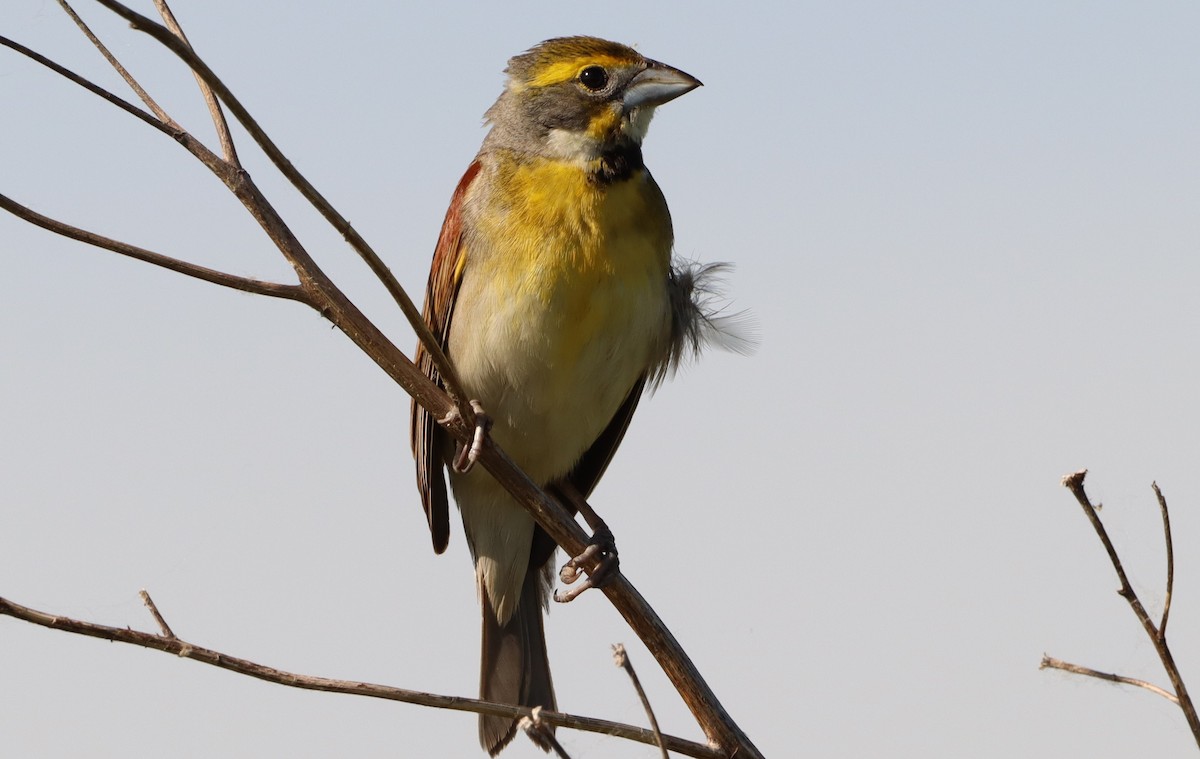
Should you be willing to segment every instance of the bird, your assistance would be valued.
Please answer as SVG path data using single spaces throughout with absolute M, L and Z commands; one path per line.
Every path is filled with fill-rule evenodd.
M 508 60 L 504 90 L 484 116 L 489 128 L 479 151 L 455 188 L 436 244 L 422 313 L 434 336 L 455 367 L 465 394 L 482 405 L 491 420 L 490 437 L 542 488 L 565 482 L 585 496 L 591 493 L 624 436 L 644 391 L 655 387 L 706 340 L 717 321 L 706 301 L 718 266 L 674 261 L 672 220 L 663 194 L 643 162 L 642 143 L 656 108 L 701 86 L 699 79 L 620 44 L 588 35 L 549 39 Z M 507 491 L 479 467 L 463 473 L 453 465 L 456 443 L 429 412 L 413 401 L 411 439 L 420 494 L 436 554 L 445 551 L 450 535 L 447 474 L 474 564 L 482 618 L 480 699 L 508 704 L 557 709 L 542 621 L 552 585 L 554 542 Z M 515 719 L 484 715 L 479 718 L 480 745 L 493 757 L 516 735 Z M 439 385 L 443 380 L 429 352 L 419 343 L 415 361 Z

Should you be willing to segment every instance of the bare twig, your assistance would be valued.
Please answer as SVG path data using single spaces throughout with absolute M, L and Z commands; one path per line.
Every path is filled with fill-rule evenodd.
M 176 639 L 177 637 L 173 632 L 159 611 L 156 605 L 146 590 L 142 589 L 139 594 L 143 602 L 154 618 L 159 626 L 163 636 L 170 639 Z
M 1100 671 L 1063 661 L 1049 656 L 1044 655 L 1039 668 L 1044 669 L 1053 669 L 1142 688 L 1159 695 L 1177 705 L 1179 704 L 1179 700 L 1175 695 L 1160 687 L 1143 680 Z
M 277 168 L 345 239 L 360 256 L 389 292 L 430 354 L 437 366 L 446 390 L 462 418 L 473 426 L 474 415 L 461 389 L 462 385 L 456 371 L 427 325 L 422 315 L 386 265 L 373 249 L 332 205 L 294 166 L 230 90 L 192 49 L 161 25 L 114 0 L 97 1 L 131 23 L 134 29 L 147 33 L 178 56 L 216 93 Z M 446 416 L 442 413 L 435 418 Z
M 42 215 L 0 194 L 0 207 L 26 221 L 60 235 L 96 246 L 182 274 L 226 287 L 260 295 L 295 300 L 312 305 L 307 293 L 300 286 L 269 282 L 233 275 L 177 259 L 89 232 Z
M 235 166 L 241 166 L 228 125 L 218 99 L 206 82 L 193 70 L 194 76 L 209 110 L 212 121 L 222 148 L 222 152 L 226 161 Z M 165 0 L 154 0 L 156 8 L 168 28 L 180 41 L 191 49 L 191 45 L 185 34 Z
M 1088 470 L 1082 470 L 1063 477 L 1062 484 L 1069 489 L 1076 498 L 1100 539 L 1117 574 L 1120 584 L 1118 592 L 1129 604 L 1139 622 L 1151 640 L 1169 678 L 1179 706 L 1183 712 L 1196 742 L 1200 746 L 1200 721 L 1166 639 L 1164 632 L 1154 624 L 1130 583 L 1118 554 L 1099 517 L 1096 506 L 1092 504 L 1084 489 L 1084 481 Z M 1159 494 L 1160 507 L 1165 515 L 1167 508 L 1165 500 L 1155 484 L 1155 492 Z M 1173 576 L 1173 569 L 1168 584 L 1169 591 Z M 1173 557 L 1169 562 L 1169 568 L 1173 561 Z M 1170 545 L 1168 526 L 1168 545 Z M 1169 520 L 1163 519 L 1169 525 Z
M 300 285 L 308 297 L 303 300 L 335 324 L 394 380 L 438 419 L 446 418 L 450 409 L 455 407 L 446 393 L 425 376 L 336 286 L 316 263 L 283 221 L 278 213 L 245 172 L 227 163 L 184 130 L 171 128 L 153 116 L 41 55 L 4 37 L 0 37 L 0 44 L 9 47 L 90 91 L 171 137 L 211 170 L 241 202 L 296 271 L 300 279 Z M 464 439 L 474 428 L 460 418 L 445 428 L 460 440 Z M 42 225 L 53 232 L 64 233 L 52 226 Z M 179 40 L 165 32 L 178 46 Z M 91 234 L 77 229 L 78 234 Z
M 6 37 L 0 36 L 0 44 L 21 54 L 49 69 L 127 112 L 160 131 L 178 140 L 185 132 L 177 127 L 172 128 L 152 115 L 132 104 L 40 54 Z
M 8 616 L 45 627 L 82 635 L 154 649 L 274 683 L 296 688 L 371 697 L 445 709 L 516 718 L 530 715 L 531 709 L 468 698 L 433 694 L 374 684 L 298 674 L 280 670 L 192 644 L 172 635 L 160 635 L 124 628 L 112 627 L 38 611 L 0 597 L 0 616 Z M 652 731 L 621 723 L 543 710 L 540 714 L 541 721 L 561 727 L 599 733 L 653 745 L 656 739 Z M 706 745 L 671 736 L 663 736 L 671 751 L 703 759 L 717 759 L 727 755 Z
M 66 0 L 58 0 L 60 6 L 99 52 L 141 100 L 163 123 L 174 129 L 180 129 L 179 125 L 158 104 L 141 86 L 91 30 L 78 15 Z
M 1163 525 L 1166 555 L 1166 580 L 1165 597 L 1161 619 L 1158 628 L 1158 636 L 1161 640 L 1165 638 L 1172 598 L 1174 577 L 1174 556 L 1170 522 L 1169 511 L 1166 500 L 1156 482 L 1152 482 L 1152 488 L 1158 501 Z
M 658 745 L 663 759 L 669 759 L 667 750 L 661 739 L 661 732 L 653 710 L 647 695 L 641 684 L 623 644 L 618 643 L 613 646 L 614 658 L 616 665 L 623 668 L 629 677 L 642 703 L 654 734 L 658 739 Z

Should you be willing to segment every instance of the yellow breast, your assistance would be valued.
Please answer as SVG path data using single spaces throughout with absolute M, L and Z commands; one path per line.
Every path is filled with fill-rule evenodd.
M 600 434 L 637 380 L 666 348 L 671 323 L 667 282 L 672 234 L 666 203 L 649 173 L 641 169 L 627 180 L 607 185 L 591 181 L 581 165 L 539 159 L 492 166 L 493 184 L 467 217 L 475 232 L 467 237 L 467 261 L 452 324 L 451 352 L 470 391 L 478 396 L 498 423 L 492 434 L 534 476 L 561 476 Z

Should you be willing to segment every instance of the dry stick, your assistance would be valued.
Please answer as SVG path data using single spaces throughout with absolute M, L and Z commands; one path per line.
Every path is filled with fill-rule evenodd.
M 428 378 L 349 301 L 316 264 L 244 171 L 225 162 L 182 128 L 171 128 L 151 115 L 60 65 L 16 42 L 0 36 L 0 43 L 43 65 L 127 112 L 174 139 L 213 172 L 242 203 L 297 272 L 306 297 L 300 299 L 334 323 L 410 395 L 439 419 L 447 417 L 455 407 L 445 392 Z M 460 417 L 445 426 L 459 440 L 467 440 L 474 429 Z M 83 237 L 77 238 L 131 256 L 126 250 L 135 248 L 118 242 L 113 248 Z M 182 271 L 192 276 L 199 276 L 192 271 Z M 108 239 L 93 235 L 98 241 Z M 204 267 L 191 267 L 198 272 Z M 46 224 L 51 231 L 59 231 Z
M 618 643 L 613 646 L 615 664 L 623 668 L 629 677 L 641 701 L 650 723 L 653 733 L 657 736 L 661 736 L 661 731 L 647 695 L 644 690 L 623 644 Z M 667 750 L 660 739 L 658 743 L 663 759 L 669 759 Z
M 142 101 L 164 123 L 177 130 L 181 128 L 157 103 L 140 85 L 98 38 L 65 0 L 58 0 L 60 6 L 95 47 Z
M 182 274 L 215 284 L 258 295 L 294 300 L 312 305 L 308 295 L 300 286 L 258 280 L 225 273 L 131 245 L 83 230 L 42 215 L 0 194 L 0 207 L 21 219 L 60 235 L 96 246 Z
M 460 417 L 473 425 L 474 414 L 467 402 L 457 373 L 419 311 L 379 256 L 351 225 L 291 163 L 234 95 L 195 52 L 164 27 L 114 0 L 98 0 L 102 5 L 129 21 L 134 29 L 147 33 L 174 53 L 217 94 L 276 167 L 351 245 L 389 292 L 430 354 L 439 370 L 444 385 Z M 441 419 L 446 414 L 436 414 Z
M 208 107 L 213 124 L 222 147 L 222 152 L 226 161 L 236 166 L 241 166 L 229 128 L 219 101 L 213 91 L 201 77 L 193 71 L 193 75 L 201 91 L 203 97 Z M 176 37 L 190 49 L 191 45 L 182 29 L 165 0 L 154 0 L 156 8 L 167 26 Z
M 172 654 L 270 682 L 297 688 L 370 697 L 446 709 L 513 718 L 529 716 L 531 709 L 467 698 L 440 695 L 374 684 L 304 675 L 280 670 L 192 644 L 172 635 L 160 635 L 88 622 L 35 610 L 0 597 L 0 616 L 8 616 L 45 627 L 116 642 L 131 644 Z M 541 721 L 562 727 L 598 733 L 654 745 L 655 737 L 651 731 L 622 723 L 543 710 L 540 714 Z M 671 751 L 702 759 L 718 759 L 728 755 L 706 745 L 672 736 L 663 736 Z M 162 620 L 159 625 L 170 630 Z
M 1076 498 L 1101 541 L 1117 574 L 1120 584 L 1118 592 L 1129 604 L 1138 620 L 1151 640 L 1167 673 L 1180 706 L 1196 741 L 1200 747 L 1200 721 L 1166 640 L 1155 626 L 1130 583 L 1117 553 L 1097 513 L 1097 507 L 1092 504 L 1084 489 L 1084 480 L 1088 470 L 1082 470 L 1063 478 L 1063 485 L 1069 489 Z M 1161 508 L 1166 509 L 1165 499 L 1160 502 Z
M 1088 676 L 1117 683 L 1130 685 L 1142 688 L 1161 696 L 1175 704 L 1179 705 L 1179 700 L 1175 695 L 1160 687 L 1146 681 L 1111 673 L 1103 672 L 1064 661 L 1044 655 L 1039 667 L 1041 669 L 1054 669 L 1081 675 Z
M 38 53 L 6 37 L 0 36 L 0 45 L 6 46 L 40 64 L 107 101 L 178 141 L 185 135 L 191 137 L 178 125 L 170 126 L 130 103 Z
M 732 755 L 747 759 L 763 756 L 724 708 L 677 640 L 655 611 L 623 574 L 615 572 L 600 589 L 652 654 L 710 740 Z M 478 462 L 525 506 L 556 543 L 572 556 L 580 555 L 587 547 L 587 536 L 579 525 L 571 519 L 561 520 L 556 515 L 565 515 L 560 505 L 541 490 L 496 445 L 487 445 Z
M 163 636 L 172 639 L 177 638 L 159 611 L 156 605 L 150 596 L 147 590 L 143 589 L 139 591 L 139 595 L 159 626 Z
M 263 281 L 222 272 L 151 251 L 84 230 L 40 214 L 0 194 L 0 207 L 20 218 L 54 233 L 96 246 L 195 278 L 250 293 L 299 301 L 316 308 L 308 293 L 300 286 Z M 134 105 L 40 54 L 10 39 L 0 36 L 0 45 L 8 47 L 56 73 L 160 131 L 182 145 L 207 167 L 215 171 L 222 165 L 219 158 L 177 125 L 169 125 Z M 126 80 L 136 89 L 140 89 L 129 76 Z
M 247 175 L 221 161 L 184 131 L 173 132 L 137 109 L 125 104 L 120 106 L 172 136 L 214 172 L 239 199 L 297 271 L 303 287 L 315 302 L 308 303 L 328 318 L 427 410 L 442 419 L 456 406 L 348 300 L 316 264 Z M 762 755 L 727 713 L 681 647 L 650 606 L 624 577 L 617 575 L 608 584 L 603 591 L 659 662 L 710 740 L 731 754 L 735 752 L 747 758 Z M 586 536 L 557 503 L 547 497 L 498 447 L 489 444 L 480 461 L 525 506 L 554 540 L 573 556 L 586 549 Z M 110 0 L 98 0 L 141 28 L 146 29 L 196 69 L 250 132 L 262 134 L 260 129 L 206 65 L 164 28 Z M 461 442 L 469 439 L 473 429 L 462 414 L 445 426 Z M 75 81 L 85 81 L 34 53 L 30 56 Z M 280 170 L 295 176 L 295 171 L 263 134 L 263 140 L 277 153 Z M 120 99 L 87 82 L 86 88 L 120 105 Z M 13 49 L 28 50 L 12 43 Z
M 1174 564 L 1173 543 L 1170 524 L 1169 511 L 1166 500 L 1156 482 L 1152 482 L 1152 488 L 1158 501 L 1163 524 L 1166 552 L 1167 575 L 1165 597 L 1162 615 L 1158 628 L 1158 636 L 1161 640 L 1165 638 L 1172 598 L 1174 575 Z

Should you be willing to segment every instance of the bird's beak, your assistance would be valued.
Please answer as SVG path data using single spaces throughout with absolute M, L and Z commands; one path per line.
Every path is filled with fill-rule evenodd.
M 636 108 L 644 106 L 654 107 L 670 101 L 702 85 L 699 80 L 684 72 L 656 61 L 649 61 L 648 67 L 636 75 L 626 88 L 622 103 L 626 113 Z

